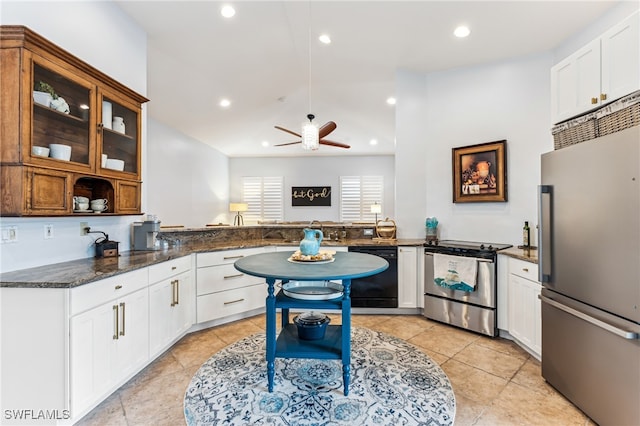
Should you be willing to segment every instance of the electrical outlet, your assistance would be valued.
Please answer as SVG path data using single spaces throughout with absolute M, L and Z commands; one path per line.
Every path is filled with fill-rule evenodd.
M 373 236 L 373 229 L 364 229 L 363 231 L 363 235 L 366 236 Z
M 44 227 L 44 239 L 50 239 L 54 238 L 53 229 L 53 224 L 45 224 Z
M 0 241 L 3 243 L 14 243 L 18 241 L 18 227 L 16 226 L 9 226 L 5 227 L 1 227 L 1 239 Z
M 89 226 L 88 222 L 80 222 L 80 235 L 83 236 L 88 235 L 88 230 Z

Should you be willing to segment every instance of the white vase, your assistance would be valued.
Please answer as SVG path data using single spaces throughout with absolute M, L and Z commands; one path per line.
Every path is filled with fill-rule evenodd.
M 117 117 L 113 117 L 112 126 L 112 130 L 125 134 L 125 124 L 122 117 L 121 117 L 115 116 Z

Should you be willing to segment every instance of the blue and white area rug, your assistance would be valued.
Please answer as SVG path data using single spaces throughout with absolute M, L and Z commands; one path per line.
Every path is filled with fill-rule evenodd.
M 185 420 L 188 425 L 350 425 L 452 425 L 455 417 L 455 398 L 450 382 L 441 368 L 425 354 L 415 347 L 402 340 L 380 332 L 352 327 L 352 342 L 351 382 L 348 397 L 343 395 L 342 366 L 339 360 L 277 359 L 273 393 L 267 391 L 265 351 L 265 333 L 256 334 L 243 339 L 215 354 L 196 372 L 187 389 L 184 401 Z

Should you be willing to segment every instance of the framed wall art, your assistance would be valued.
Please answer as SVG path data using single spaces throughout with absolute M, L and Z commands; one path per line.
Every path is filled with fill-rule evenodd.
M 476 202 L 507 202 L 506 140 L 497 141 L 452 149 L 453 173 L 453 203 Z

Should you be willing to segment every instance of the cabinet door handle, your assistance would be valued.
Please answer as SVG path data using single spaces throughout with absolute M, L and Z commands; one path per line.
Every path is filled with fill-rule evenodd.
M 237 255 L 235 256 L 227 256 L 223 257 L 223 260 L 227 260 L 234 259 L 242 258 L 245 256 L 243 255 Z
M 178 305 L 179 303 L 179 286 L 180 282 L 177 278 L 176 281 L 176 295 L 175 304 Z
M 527 268 L 523 268 L 521 269 L 525 272 L 529 272 L 529 269 Z
M 592 98 L 591 99 L 591 104 L 597 104 L 598 102 L 598 98 L 594 97 Z
M 241 277 L 244 275 L 240 273 L 241 274 L 228 275 L 223 277 L 224 279 L 228 279 L 233 278 Z
M 121 335 L 119 336 L 125 336 L 125 303 L 121 301 L 120 306 L 122 309 L 122 329 L 119 334 Z
M 114 330 L 113 339 L 116 340 L 118 339 L 119 322 L 118 305 L 113 305 L 114 321 Z
M 116 285 L 115 288 L 115 290 L 118 290 L 122 288 L 122 285 Z
M 174 270 L 178 268 L 176 266 L 172 266 L 171 270 Z
M 603 101 L 607 99 L 607 95 L 603 93 L 601 93 L 600 96 L 600 100 Z
M 241 299 L 233 300 L 234 301 L 224 302 L 225 307 L 227 305 L 228 305 L 244 301 L 246 299 L 242 298 Z
M 173 280 L 171 281 L 172 291 L 172 301 L 170 306 L 174 306 L 178 304 L 178 290 L 179 280 Z

